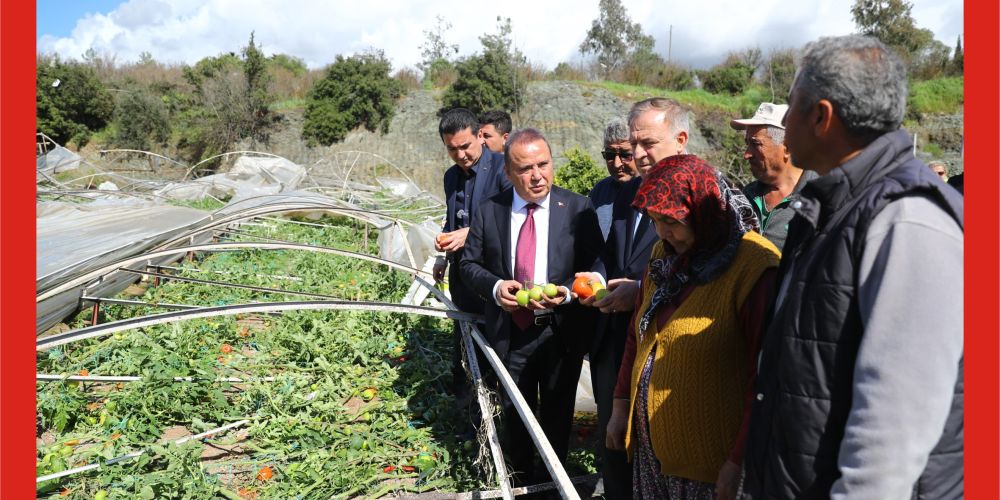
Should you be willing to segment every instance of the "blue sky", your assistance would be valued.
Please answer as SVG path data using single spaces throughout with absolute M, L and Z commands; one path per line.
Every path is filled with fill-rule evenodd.
M 101 13 L 109 13 L 121 4 L 123 0 L 36 0 L 36 28 L 38 35 L 48 34 L 60 37 L 69 37 L 78 20 L 82 19 L 86 14 Z
M 579 63 L 584 60 L 578 49 L 598 11 L 598 0 L 512 0 L 476 4 L 437 0 L 324 0 L 37 0 L 37 51 L 77 60 L 90 48 L 119 62 L 136 61 L 144 51 L 163 63 L 192 64 L 205 57 L 241 50 L 253 30 L 265 54 L 283 53 L 301 58 L 313 69 L 330 64 L 338 54 L 349 55 L 373 48 L 382 49 L 395 68 L 414 67 L 420 60 L 420 46 L 439 15 L 452 26 L 445 31 L 445 42 L 460 45 L 459 57 L 480 51 L 479 36 L 495 32 L 497 15 L 511 18 L 515 44 L 532 62 L 551 69 L 561 62 Z M 621 0 L 629 16 L 656 40 L 655 50 L 665 57 L 670 49 L 674 62 L 700 69 L 720 62 L 728 52 L 756 46 L 766 53 L 774 49 L 797 48 L 818 37 L 849 34 L 856 30 L 849 12 L 851 0 L 704 0 L 689 2 L 682 0 Z M 913 0 L 913 15 L 919 27 L 931 29 L 939 40 L 952 48 L 963 29 L 963 0 Z

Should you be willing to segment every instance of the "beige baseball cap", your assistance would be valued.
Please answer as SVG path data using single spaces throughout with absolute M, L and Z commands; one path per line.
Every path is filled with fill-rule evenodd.
M 774 126 L 782 129 L 786 128 L 782 124 L 782 120 L 789 106 L 785 104 L 777 104 L 766 102 L 760 104 L 754 116 L 748 119 L 733 119 L 730 124 L 732 128 L 739 130 L 745 129 L 749 126 L 764 125 Z

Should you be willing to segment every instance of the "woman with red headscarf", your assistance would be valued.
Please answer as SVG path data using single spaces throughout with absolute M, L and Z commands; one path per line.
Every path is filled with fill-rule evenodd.
M 771 296 L 780 254 L 774 245 L 757 233 L 758 224 L 747 199 L 729 184 L 719 171 L 694 155 L 679 155 L 665 158 L 645 176 L 632 204 L 651 218 L 661 241 L 654 246 L 647 271 L 642 282 L 615 393 L 615 404 L 607 432 L 608 448 L 626 448 L 633 463 L 634 491 L 637 498 L 700 499 L 735 498 L 740 478 L 743 446 L 749 421 L 750 399 L 764 317 Z

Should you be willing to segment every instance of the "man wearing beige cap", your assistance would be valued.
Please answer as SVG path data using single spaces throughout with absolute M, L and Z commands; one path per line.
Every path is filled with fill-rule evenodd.
M 752 174 L 757 180 L 747 185 L 743 190 L 760 221 L 761 233 L 779 248 L 783 247 L 788 231 L 788 225 L 795 213 L 790 207 L 802 185 L 818 175 L 811 171 L 804 174 L 802 169 L 793 165 L 788 151 L 784 144 L 785 128 L 781 122 L 789 106 L 764 102 L 760 105 L 752 118 L 731 120 L 731 126 L 738 130 L 745 130 L 746 149 L 743 157 L 749 162 Z

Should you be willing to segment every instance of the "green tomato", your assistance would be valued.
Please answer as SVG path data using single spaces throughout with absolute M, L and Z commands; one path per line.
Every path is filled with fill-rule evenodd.
M 350 448 L 354 450 L 360 450 L 364 444 L 364 441 L 360 435 L 354 435 L 350 442 Z
M 559 291 L 557 286 L 552 283 L 548 283 L 543 287 L 543 292 L 547 297 L 551 298 L 555 298 L 558 294 Z
M 318 390 L 319 386 L 318 384 L 314 383 L 310 386 L 310 388 L 313 392 L 314 391 Z
M 109 493 L 105 490 L 98 490 L 94 495 L 93 499 L 96 500 L 103 500 L 107 499 Z
M 429 470 L 434 468 L 436 464 L 436 460 L 430 455 L 421 453 L 412 463 L 412 465 L 422 472 Z
M 526 307 L 529 302 L 530 296 L 528 291 L 524 289 L 521 289 L 516 292 L 515 296 L 517 304 L 522 307 Z
M 543 290 L 541 286 L 536 285 L 529 290 L 529 297 L 531 300 L 540 301 L 542 300 Z
M 596 291 L 594 296 L 596 300 L 601 300 L 606 297 L 609 293 L 607 289 L 605 288 L 601 288 L 597 290 Z

